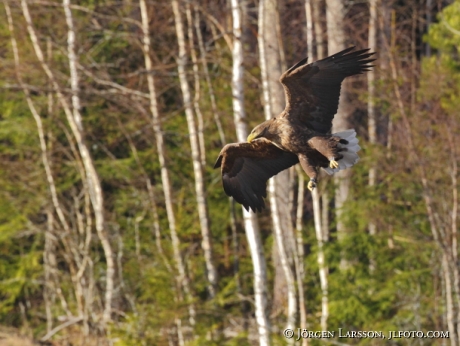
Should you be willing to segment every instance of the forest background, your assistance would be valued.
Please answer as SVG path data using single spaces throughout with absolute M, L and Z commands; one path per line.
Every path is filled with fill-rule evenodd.
M 458 254 L 458 168 L 460 137 L 460 53 L 460 1 L 436 0 L 379 1 L 305 0 L 176 0 L 86 1 L 3 0 L 0 12 L 0 335 L 17 334 L 45 345 L 279 345 L 295 343 L 283 336 L 284 328 L 318 330 L 430 330 L 449 331 L 449 339 L 392 339 L 392 345 L 460 345 L 460 276 Z M 345 174 L 334 178 L 323 176 L 314 194 L 304 189 L 305 174 L 293 167 L 270 181 L 266 210 L 258 215 L 244 211 L 223 193 L 219 171 L 211 168 L 224 143 L 244 141 L 249 129 L 284 109 L 284 95 L 278 79 L 283 70 L 307 56 L 312 62 L 352 45 L 377 51 L 374 71 L 348 80 L 343 86 L 340 106 L 333 130 L 356 128 L 362 148 L 360 162 Z M 302 339 L 297 344 L 382 345 L 378 339 L 340 339 Z

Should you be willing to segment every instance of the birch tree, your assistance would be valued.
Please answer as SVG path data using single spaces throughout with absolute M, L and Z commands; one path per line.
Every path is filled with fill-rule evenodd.
M 345 3 L 341 0 L 326 0 L 326 14 L 327 24 L 328 46 L 328 54 L 330 55 L 345 49 L 345 45 L 346 39 L 343 24 L 345 17 Z M 335 210 L 338 239 L 342 240 L 344 236 L 345 228 L 342 217 L 343 207 L 348 196 L 351 170 L 344 170 L 335 174 L 334 178 L 336 186 L 335 195 Z M 349 120 L 352 111 L 352 107 L 348 97 L 348 81 L 343 81 L 341 89 L 341 95 L 338 110 L 334 118 L 332 132 L 333 133 L 349 129 L 350 125 Z M 347 262 L 343 257 L 341 260 L 341 267 L 344 268 L 347 266 Z
M 401 118 L 400 128 L 407 140 L 405 148 L 407 151 L 408 165 L 415 167 L 415 174 L 419 180 L 427 218 L 433 239 L 439 248 L 438 259 L 441 264 L 441 278 L 443 282 L 444 290 L 445 312 L 446 324 L 450 334 L 450 345 L 458 344 L 460 337 L 460 324 L 458 318 L 460 314 L 460 277 L 459 267 L 449 265 L 458 261 L 458 227 L 457 223 L 458 211 L 458 172 L 457 147 L 454 143 L 454 132 L 458 130 L 458 121 L 453 120 L 452 115 L 457 116 L 456 107 L 452 108 L 447 105 L 451 102 L 443 98 L 445 80 L 450 78 L 452 71 L 441 57 L 433 65 L 436 72 L 431 75 L 437 77 L 431 78 L 426 75 L 421 76 L 422 90 L 426 90 L 423 96 L 437 95 L 429 98 L 415 110 L 412 93 L 408 96 L 404 94 L 402 89 L 398 83 L 405 71 L 396 58 L 397 49 L 393 43 L 393 38 L 390 44 L 384 35 L 383 45 L 388 53 L 389 66 L 395 106 Z M 432 140 L 436 137 L 443 139 L 437 149 L 428 151 L 434 160 L 445 155 L 442 161 L 448 168 L 441 173 L 435 168 L 429 168 L 423 161 L 427 154 L 424 147 L 428 141 Z M 409 110 L 423 114 L 419 119 L 427 115 L 424 111 L 434 103 L 440 102 L 445 104 L 439 108 L 435 107 L 434 115 L 429 111 L 430 122 L 421 121 L 417 123 L 411 122 Z M 433 39 L 434 42 L 441 39 L 449 40 L 453 38 L 451 32 L 441 32 L 450 24 L 436 24 L 434 30 L 437 39 Z M 433 176 L 439 174 L 444 175 L 444 179 L 439 177 L 439 181 L 443 180 L 446 188 L 440 188 L 438 182 L 433 184 Z M 440 56 L 447 54 L 442 50 L 448 50 L 450 56 L 450 45 L 439 50 Z M 435 129 L 431 126 L 433 121 L 444 125 Z M 415 73 L 415 65 L 409 73 Z M 416 21 L 412 21 L 412 26 L 416 26 Z M 439 25 L 443 28 L 440 33 Z M 411 103 L 412 108 L 406 106 Z M 438 197 L 442 202 L 437 202 Z M 447 89 L 451 88 L 450 84 Z
M 372 69 L 367 72 L 368 90 L 368 101 L 367 105 L 368 111 L 368 129 L 369 141 L 372 145 L 377 143 L 377 129 L 375 103 L 375 73 L 374 69 Z M 368 44 L 370 51 L 376 51 L 377 47 L 377 0 L 369 0 L 369 21 Z M 369 172 L 369 185 L 373 186 L 375 184 L 376 176 L 376 168 L 372 167 Z
M 206 52 L 204 44 L 203 37 L 200 26 L 200 13 L 195 7 L 194 14 L 194 20 L 193 20 L 196 33 L 202 66 L 206 82 L 208 89 L 209 96 L 211 103 L 211 110 L 213 114 L 214 119 L 219 135 L 222 145 L 226 145 L 226 140 L 225 135 L 222 124 L 220 119 L 219 112 L 217 107 L 215 94 L 210 75 L 207 62 Z
M 325 2 L 322 0 L 311 0 L 312 14 L 314 19 L 313 24 L 316 45 L 317 59 L 322 59 L 325 57 L 324 36 L 324 32 L 322 22 L 323 15 L 321 12 L 321 5 Z
M 190 54 L 193 66 L 194 91 L 193 104 L 193 108 L 197 117 L 197 132 L 199 145 L 200 155 L 201 164 L 202 168 L 206 165 L 206 153 L 205 149 L 204 128 L 204 121 L 202 112 L 200 106 L 200 102 L 201 92 L 199 70 L 197 53 L 195 48 L 194 31 L 195 26 L 192 14 L 192 11 L 190 3 L 186 3 L 187 32 L 190 50 Z
M 428 29 L 430 26 L 432 22 L 432 14 L 433 0 L 426 0 L 426 5 L 425 3 L 426 9 L 426 19 L 425 17 L 426 23 L 426 28 Z M 425 55 L 426 57 L 430 57 L 431 55 L 431 47 L 429 43 L 426 43 L 425 48 Z
M 371 145 L 377 144 L 377 124 L 375 104 L 375 73 L 374 69 L 367 72 L 368 94 L 367 110 L 368 112 L 368 131 L 369 141 Z M 372 52 L 377 51 L 377 0 L 369 0 L 369 21 L 368 42 L 368 46 Z M 369 169 L 369 186 L 375 186 L 376 180 L 377 170 L 375 166 L 374 166 Z M 375 223 L 371 221 L 369 224 L 369 232 L 372 236 L 376 234 L 376 227 Z M 372 259 L 370 266 L 371 270 L 375 269 L 375 263 Z
M 214 266 L 212 256 L 211 235 L 209 225 L 209 219 L 206 202 L 205 185 L 199 147 L 199 143 L 192 106 L 192 102 L 190 90 L 186 75 L 187 51 L 186 52 L 185 34 L 178 0 L 172 0 L 172 4 L 174 15 L 177 39 L 179 48 L 178 63 L 178 71 L 185 110 L 190 140 L 192 161 L 195 179 L 195 187 L 202 238 L 202 247 L 204 255 L 207 273 L 208 285 L 208 291 L 211 298 L 215 297 L 217 286 L 217 272 Z
M 284 107 L 283 101 L 284 93 L 281 85 L 278 80 L 282 72 L 279 42 L 276 27 L 273 23 L 278 22 L 277 0 L 261 0 L 259 3 L 259 33 L 258 37 L 259 55 L 265 116 L 266 120 L 270 119 L 283 111 Z M 288 295 L 288 307 L 286 328 L 294 329 L 296 319 L 297 305 L 297 299 L 294 274 L 290 265 L 287 252 L 285 239 L 292 235 L 292 221 L 290 217 L 289 202 L 289 171 L 285 170 L 269 181 L 269 187 L 271 212 L 273 228 L 275 235 L 277 250 L 284 276 L 285 276 Z M 293 339 L 289 339 L 288 342 L 293 342 Z
M 304 3 L 305 8 L 306 24 L 307 48 L 307 56 L 311 59 L 313 59 L 314 45 L 314 32 L 313 15 L 312 0 L 305 0 L 305 5 Z M 315 1 L 313 0 L 313 2 L 317 2 Z
M 76 124 L 75 130 L 71 127 L 77 140 L 82 158 L 88 178 L 89 190 L 94 210 L 95 218 L 95 226 L 100 240 L 106 256 L 107 270 L 106 279 L 105 306 L 102 321 L 104 324 L 110 322 L 111 318 L 111 314 L 114 283 L 115 267 L 112 249 L 107 232 L 105 228 L 103 195 L 100 181 L 84 139 L 84 132 L 81 113 L 81 103 L 79 95 L 80 91 L 80 87 L 79 76 L 77 70 L 78 58 L 75 51 L 75 46 L 76 36 L 70 4 L 70 0 L 63 0 L 63 4 L 66 21 L 68 28 L 67 44 L 68 46 L 68 55 L 72 96 L 71 99 L 72 103 L 73 117 Z
M 103 194 L 99 178 L 85 140 L 84 135 L 82 119 L 80 112 L 79 85 L 77 70 L 77 59 L 74 48 L 75 44 L 75 32 L 73 26 L 73 22 L 68 0 L 64 0 L 63 4 L 65 13 L 66 21 L 68 27 L 67 50 L 69 64 L 72 95 L 72 107 L 68 102 L 52 71 L 46 62 L 34 28 L 28 6 L 26 1 L 22 0 L 21 3 L 22 10 L 27 24 L 27 29 L 36 55 L 41 66 L 50 80 L 65 114 L 73 134 L 77 143 L 84 167 L 88 184 L 88 187 L 96 222 L 95 224 L 97 233 L 105 254 L 106 270 L 105 306 L 101 321 L 103 325 L 111 320 L 112 301 L 114 285 L 114 276 L 115 272 L 113 254 L 112 248 L 105 228 Z
M 300 329 L 307 329 L 307 314 L 305 296 L 304 290 L 305 268 L 304 260 L 305 256 L 304 246 L 302 221 L 304 210 L 305 182 L 304 173 L 301 168 L 297 166 L 296 171 L 298 179 L 297 203 L 295 228 L 296 234 L 296 244 L 297 250 L 295 255 L 296 263 L 297 286 L 298 292 L 299 315 Z M 302 338 L 302 346 L 308 346 L 308 338 Z
M 58 216 L 62 225 L 67 232 L 70 230 L 59 201 L 53 175 L 51 170 L 51 166 L 48 157 L 48 150 L 46 142 L 42 119 L 33 102 L 29 91 L 25 85 L 20 70 L 20 61 L 18 47 L 15 35 L 13 20 L 9 4 L 5 0 L 4 4 L 7 17 L 8 25 L 11 37 L 11 46 L 13 54 L 16 76 L 17 80 L 25 95 L 28 106 L 36 123 L 40 146 L 42 162 L 44 167 L 49 191 L 54 209 Z M 52 231 L 53 227 L 53 212 L 48 211 L 48 226 L 45 235 L 45 245 L 43 255 L 45 278 L 44 296 L 46 307 L 47 333 L 51 332 L 53 325 L 52 309 L 50 300 L 52 280 L 51 278 L 53 267 L 51 261 L 54 235 Z
M 254 290 L 255 314 L 259 340 L 259 345 L 264 346 L 270 345 L 270 323 L 268 315 L 267 293 L 268 295 L 266 265 L 257 218 L 255 214 L 242 208 L 243 212 L 244 225 L 252 260 L 254 280 Z M 243 64 L 244 60 L 242 36 L 242 12 L 243 3 L 239 0 L 231 0 L 233 25 L 232 74 L 232 97 L 233 113 L 237 140 L 242 142 L 246 141 L 248 133 L 244 108 L 244 90 L 243 77 L 244 69 Z
M 320 189 L 316 188 L 311 193 L 313 208 L 313 214 L 315 233 L 317 244 L 317 261 L 319 270 L 319 274 L 321 293 L 321 326 L 322 330 L 327 330 L 327 322 L 329 314 L 328 293 L 328 269 L 326 265 L 326 259 L 324 251 L 324 243 L 328 241 L 328 198 L 326 190 L 322 190 L 320 195 Z M 320 16 L 319 1 L 306 0 L 305 3 L 307 26 L 307 47 L 313 47 L 315 38 L 317 45 L 317 56 L 313 57 L 313 48 L 308 48 L 309 54 L 311 54 L 311 61 L 323 59 L 324 52 L 322 47 L 323 37 L 321 26 L 319 22 Z M 313 35 L 313 27 L 315 30 L 315 37 Z M 321 201 L 324 202 L 321 209 Z M 302 179 L 302 185 L 305 184 Z M 299 185 L 301 182 L 299 178 Z M 300 195 L 300 187 L 299 192 Z
M 328 273 L 327 268 L 325 262 L 324 245 L 323 236 L 323 230 L 321 224 L 320 199 L 318 195 L 317 189 L 314 189 L 312 194 L 317 194 L 312 196 L 313 206 L 314 221 L 315 233 L 316 234 L 318 250 L 317 259 L 319 271 L 321 290 L 321 330 L 327 330 L 327 322 L 329 315 L 328 292 Z
M 177 279 L 179 286 L 184 292 L 186 300 L 188 303 L 190 325 L 194 326 L 196 313 L 194 305 L 192 301 L 192 295 L 189 280 L 185 270 L 185 265 L 182 258 L 180 248 L 180 241 L 176 227 L 176 222 L 173 205 L 173 199 L 168 167 L 166 165 L 166 153 L 160 115 L 158 105 L 154 78 L 152 73 L 146 75 L 149 93 L 149 103 L 152 120 L 152 125 L 155 136 L 158 157 L 161 173 L 161 178 L 169 228 L 171 235 L 174 259 L 178 275 Z M 142 38 L 143 44 L 142 46 L 144 59 L 145 69 L 148 71 L 152 70 L 153 65 L 150 55 L 151 46 L 149 26 L 149 19 L 147 6 L 145 0 L 139 0 L 142 24 L 142 30 L 143 34 Z M 181 298 L 181 293 L 178 298 Z

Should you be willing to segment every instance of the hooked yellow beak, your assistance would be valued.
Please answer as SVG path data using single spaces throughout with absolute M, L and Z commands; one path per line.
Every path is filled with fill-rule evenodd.
M 255 133 L 251 133 L 247 138 L 247 142 L 250 143 L 255 139 L 256 135 Z

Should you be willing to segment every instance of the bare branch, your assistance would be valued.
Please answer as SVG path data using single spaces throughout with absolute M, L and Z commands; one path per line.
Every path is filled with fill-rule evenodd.
M 83 317 L 78 317 L 71 319 L 64 323 L 54 328 L 39 340 L 42 342 L 45 342 L 49 340 L 56 334 L 62 330 L 66 328 L 82 321 L 83 319 Z

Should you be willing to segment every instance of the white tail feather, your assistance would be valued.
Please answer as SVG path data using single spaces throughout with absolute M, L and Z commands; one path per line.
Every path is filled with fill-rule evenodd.
M 351 167 L 359 161 L 359 157 L 357 153 L 361 148 L 358 143 L 359 141 L 357 137 L 356 138 L 356 133 L 354 129 L 344 131 L 333 134 L 335 136 L 337 136 L 348 141 L 348 144 L 338 144 L 338 146 L 342 148 L 346 148 L 346 150 L 341 152 L 343 158 L 337 161 L 340 167 L 334 169 L 329 167 L 323 169 L 330 175 L 334 174 L 341 170 Z

